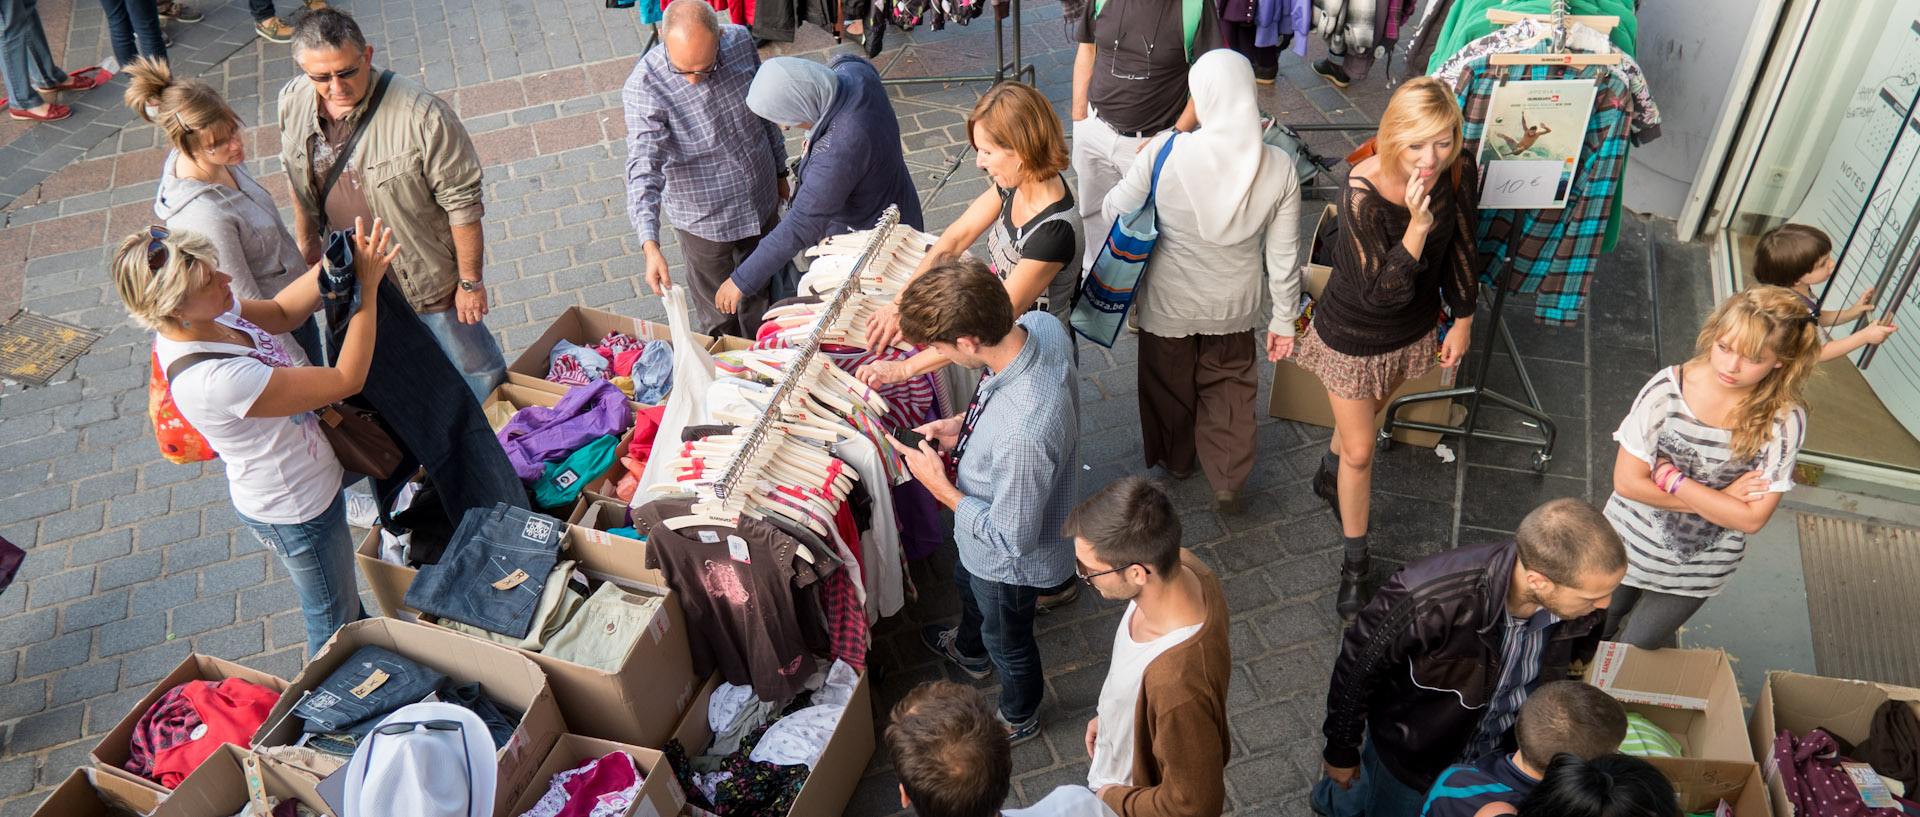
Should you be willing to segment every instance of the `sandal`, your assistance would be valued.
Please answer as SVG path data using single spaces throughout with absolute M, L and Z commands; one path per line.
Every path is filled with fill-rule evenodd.
M 64 105 L 56 104 L 50 104 L 45 114 L 35 114 L 28 110 L 9 108 L 10 117 L 16 120 L 47 122 L 60 120 L 70 117 L 73 113 L 72 109 Z
M 111 79 L 112 74 L 103 70 L 98 66 L 90 66 L 70 73 L 68 80 L 58 85 L 50 87 L 36 87 L 37 91 L 45 93 L 72 91 L 85 91 L 103 85 Z

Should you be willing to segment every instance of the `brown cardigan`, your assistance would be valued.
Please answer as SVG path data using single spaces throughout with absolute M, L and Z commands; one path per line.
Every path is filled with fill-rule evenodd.
M 1135 715 L 1133 786 L 1108 788 L 1100 798 L 1121 817 L 1218 817 L 1225 807 L 1224 768 L 1231 751 L 1226 712 L 1231 665 L 1228 612 L 1218 577 L 1190 552 L 1182 550 L 1182 563 L 1200 578 L 1207 610 L 1202 627 L 1193 637 L 1161 654 L 1145 669 Z

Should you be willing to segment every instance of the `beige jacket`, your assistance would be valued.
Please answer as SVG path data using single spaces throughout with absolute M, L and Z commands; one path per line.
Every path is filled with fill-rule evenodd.
M 475 223 L 484 216 L 482 169 L 470 136 L 449 104 L 410 79 L 395 75 L 351 159 L 368 189 L 368 207 L 389 226 L 400 249 L 389 274 L 416 309 L 446 299 L 459 280 L 451 227 Z M 282 136 L 281 158 L 287 171 L 296 207 L 318 222 L 320 217 L 309 152 L 310 137 L 319 132 L 317 92 L 305 77 L 295 77 L 279 92 L 278 121 Z M 359 117 L 372 94 L 372 85 L 353 117 Z

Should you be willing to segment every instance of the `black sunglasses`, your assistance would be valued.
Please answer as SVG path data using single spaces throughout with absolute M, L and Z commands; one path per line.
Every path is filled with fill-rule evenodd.
M 317 85 L 324 85 L 336 80 L 347 80 L 352 78 L 361 70 L 361 66 L 353 66 L 325 75 L 307 74 L 308 79 Z
M 1086 567 L 1076 560 L 1075 575 L 1090 586 L 1094 578 L 1123 571 L 1134 566 L 1140 566 L 1150 574 L 1152 569 L 1138 563 L 1131 563 L 1106 570 L 1092 573 L 1084 572 Z
M 676 75 L 685 76 L 708 76 L 716 73 L 718 68 L 721 63 L 717 52 L 714 61 L 708 68 L 701 70 L 682 70 L 673 66 L 669 61 L 669 72 Z
M 464 734 L 464 724 L 455 720 L 430 720 L 415 722 L 401 722 L 384 724 L 374 729 L 368 739 L 370 743 L 377 736 L 397 736 L 411 733 L 417 730 L 449 732 L 460 732 L 460 740 L 465 768 L 466 779 L 469 785 L 463 788 L 471 799 L 472 763 L 470 753 Z M 462 813 L 470 812 L 473 805 L 470 800 L 467 807 Z
M 168 262 L 170 258 L 170 252 L 164 240 L 170 237 L 168 229 L 162 226 L 155 225 L 148 228 L 150 238 L 147 248 L 147 262 L 151 271 L 156 272 L 163 268 Z

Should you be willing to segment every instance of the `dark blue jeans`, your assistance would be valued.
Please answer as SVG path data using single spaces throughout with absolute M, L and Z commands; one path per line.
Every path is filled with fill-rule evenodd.
M 446 551 L 436 564 L 422 566 L 404 597 L 405 604 L 427 614 L 472 625 L 495 633 L 519 636 L 529 632 L 547 578 L 556 562 L 565 525 L 564 521 L 502 504 L 489 509 L 467 510 Z
M 123 70 L 139 56 L 146 56 L 165 61 L 168 56 L 155 0 L 100 0 L 106 19 L 114 55 Z
M 1367 817 L 1419 817 L 1425 805 L 1426 791 L 1409 786 L 1393 775 L 1379 758 L 1370 734 L 1362 750 L 1362 776 L 1369 779 Z
M 954 577 L 962 607 L 962 615 L 954 648 L 966 656 L 987 655 L 1000 675 L 1001 689 L 999 712 L 1009 723 L 1018 724 L 1032 718 L 1038 711 L 1045 690 L 1040 651 L 1034 635 L 1037 601 L 1049 589 L 1001 583 L 974 576 L 956 559 Z

